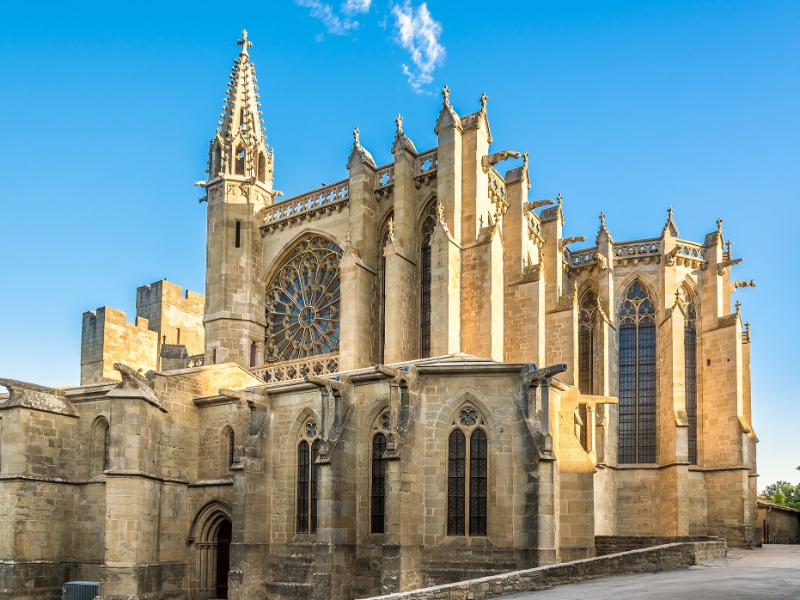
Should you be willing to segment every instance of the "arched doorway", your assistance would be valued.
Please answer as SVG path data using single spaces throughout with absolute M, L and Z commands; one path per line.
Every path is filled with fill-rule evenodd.
M 216 598 L 221 599 L 228 599 L 228 575 L 230 564 L 230 548 L 232 533 L 231 521 L 225 520 L 219 526 L 216 545 L 217 554 L 216 567 Z

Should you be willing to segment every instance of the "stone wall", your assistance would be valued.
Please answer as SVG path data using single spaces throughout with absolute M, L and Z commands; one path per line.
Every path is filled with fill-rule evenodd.
M 800 511 L 787 507 L 759 501 L 758 506 L 758 526 L 760 530 L 763 543 L 786 544 L 800 544 Z
M 602 556 L 663 545 L 677 543 L 719 541 L 724 541 L 724 538 L 716 538 L 704 536 L 690 536 L 676 537 L 654 536 L 595 536 L 595 546 L 597 556 Z
M 520 571 L 406 592 L 373 597 L 368 600 L 462 600 L 466 598 L 481 600 L 515 593 L 542 590 L 557 585 L 582 581 L 609 575 L 647 573 L 676 569 L 726 557 L 725 541 L 706 541 L 669 544 L 655 547 Z

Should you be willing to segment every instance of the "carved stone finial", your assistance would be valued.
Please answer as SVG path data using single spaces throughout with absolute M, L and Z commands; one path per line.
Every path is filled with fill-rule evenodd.
M 750 331 L 751 325 L 748 321 L 748 323 L 745 323 L 746 335 L 749 340 L 750 337 Z
M 741 302 L 737 300 L 735 304 L 736 309 L 736 313 L 737 315 L 741 315 Z
M 242 30 L 241 39 L 237 41 L 237 45 L 240 45 L 242 48 L 240 55 L 248 55 L 247 48 L 253 45 L 247 38 L 248 34 L 246 30 Z
M 731 254 L 731 249 L 733 244 L 731 240 L 728 240 L 727 244 L 726 242 L 726 250 L 729 255 Z
M 354 143 L 355 146 L 360 146 L 360 131 L 358 127 L 355 127 L 353 131 Z
M 395 120 L 396 124 L 396 130 L 397 134 L 402 134 L 403 132 L 402 123 L 403 125 L 403 119 L 402 117 L 399 113 Z
M 557 196 L 557 201 L 559 208 L 561 208 L 563 204 L 563 197 L 561 193 L 559 191 L 559 194 Z
M 443 205 L 441 202 L 437 202 L 436 207 L 437 215 L 438 219 L 442 222 L 444 222 L 444 214 Z
M 673 218 L 674 211 L 672 206 L 670 205 L 668 209 L 668 219 L 670 220 L 674 219 Z
M 390 217 L 390 218 L 388 222 L 388 238 L 391 243 L 395 245 L 396 245 L 395 235 L 394 230 L 394 226 L 395 226 L 393 217 Z
M 717 227 L 717 231 L 721 233 L 723 220 L 722 218 L 718 218 L 716 221 Z
M 450 106 L 450 88 L 446 85 L 445 85 L 442 92 L 443 100 L 443 105 L 446 106 Z
M 529 154 L 526 149 L 523 153 L 523 169 L 527 169 L 528 168 L 529 158 Z
M 604 212 L 601 212 L 600 215 L 599 215 L 601 228 L 606 228 L 605 219 L 606 216 Z
M 488 97 L 485 93 L 482 93 L 480 99 L 481 108 L 481 112 L 486 112 L 486 108 Z

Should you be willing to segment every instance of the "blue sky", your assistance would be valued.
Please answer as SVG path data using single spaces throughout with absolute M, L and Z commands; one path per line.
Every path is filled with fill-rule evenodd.
M 288 196 L 344 177 L 354 125 L 379 164 L 389 162 L 395 115 L 402 112 L 406 132 L 421 150 L 435 146 L 433 128 L 440 102 L 439 90 L 447 82 L 455 109 L 463 115 L 475 111 L 485 91 L 496 149 L 529 150 L 534 198 L 565 196 L 566 235 L 583 235 L 593 241 L 601 209 L 616 241 L 658 236 L 671 204 L 683 239 L 700 241 L 722 216 L 725 236 L 734 241 L 734 255 L 746 259 L 734 272 L 736 279 L 755 279 L 759 287 L 737 292 L 746 321 L 752 322 L 754 428 L 759 436 L 760 489 L 777 478 L 798 482 L 800 406 L 790 374 L 798 372 L 800 318 L 775 303 L 799 297 L 794 245 L 800 202 L 800 2 L 584 2 L 462 2 L 355 0 L 273 0 L 224 7 L 216 2 L 79 2 L 5 3 L 0 30 L 0 114 L 4 115 L 0 160 L 0 375 L 54 386 L 78 383 L 81 313 L 106 304 L 135 314 L 135 287 L 163 278 L 203 292 L 205 211 L 193 182 L 203 177 L 208 143 L 214 131 L 241 28 L 250 31 L 269 141 L 276 153 L 276 186 Z

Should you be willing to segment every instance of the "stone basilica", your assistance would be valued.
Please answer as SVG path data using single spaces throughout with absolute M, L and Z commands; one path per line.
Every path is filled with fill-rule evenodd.
M 720 221 L 699 243 L 681 239 L 671 208 L 662 228 L 633 241 L 615 241 L 602 214 L 593 247 L 572 249 L 585 238 L 563 238 L 564 202 L 529 198 L 528 160 L 501 174 L 502 163 L 517 152 L 494 152 L 485 95 L 472 114 L 459 115 L 446 87 L 435 127 L 437 146 L 419 152 L 397 118 L 391 164 L 377 166 L 355 131 L 345 179 L 285 200 L 273 187 L 273 151 L 266 144 L 251 46 L 244 33 L 226 92 L 221 120 L 209 147 L 208 180 L 200 182 L 208 207 L 205 297 L 164 281 L 137 289 L 135 324 L 109 306 L 83 314 L 81 386 L 55 389 L 4 378 L 0 404 L 0 598 L 56 599 L 65 581 L 98 580 L 100 599 L 354 599 L 594 556 L 596 536 L 725 536 L 730 547 L 756 544 L 756 438 L 751 421 L 749 330 L 731 293 L 750 283 L 732 280 L 733 258 Z

